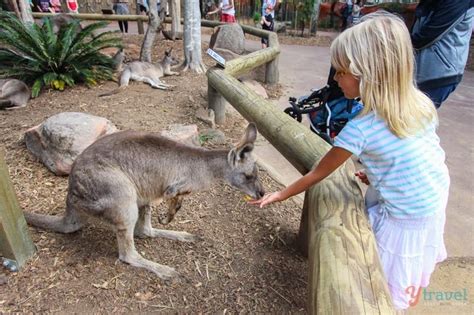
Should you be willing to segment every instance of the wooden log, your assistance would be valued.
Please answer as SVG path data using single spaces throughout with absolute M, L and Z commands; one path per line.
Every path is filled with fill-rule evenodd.
M 299 251 L 304 257 L 308 257 L 309 253 L 309 236 L 308 232 L 309 226 L 309 200 L 308 195 L 306 192 L 303 205 L 298 234 L 295 245 Z
M 26 222 L 17 200 L 15 194 L 9 175 L 7 167 L 4 161 L 4 153 L 0 151 L 0 252 L 2 256 L 12 261 L 18 270 L 23 266 L 27 259 L 31 257 L 35 251 L 35 247 L 29 235 Z
M 352 161 L 348 161 L 328 178 L 308 190 L 305 200 L 308 211 L 304 217 L 300 230 L 308 234 L 309 244 L 309 279 L 308 314 L 394 314 L 389 291 L 385 282 L 377 251 L 375 240 L 364 213 L 364 206 L 360 190 L 354 179 L 354 167 Z M 257 124 L 260 133 L 303 174 L 325 155 L 331 146 L 314 134 L 305 126 L 295 121 L 234 78 L 221 69 L 213 68 L 207 72 L 209 83 L 235 107 L 244 118 Z M 308 239 L 303 235 L 304 240 Z
M 208 107 L 214 111 L 215 117 L 215 123 L 218 124 L 225 124 L 226 102 L 223 96 L 210 84 L 208 84 Z
M 277 84 L 279 81 L 279 58 L 277 54 L 270 62 L 269 61 L 266 65 L 265 82 L 268 84 L 272 84 L 270 85 Z M 269 47 L 276 48 L 279 52 L 279 44 L 278 39 L 276 34 L 272 32 L 271 31 L 268 37 L 269 41 Z
M 94 20 L 99 21 L 104 20 L 109 21 L 107 20 L 114 21 L 139 21 L 148 22 L 149 19 L 148 16 L 140 15 L 133 15 L 101 14 L 91 14 L 80 13 L 76 14 L 69 14 L 74 18 L 82 20 Z M 34 18 L 41 18 L 55 15 L 52 13 L 44 13 L 34 12 L 33 15 Z
M 342 166 L 328 178 L 311 188 L 306 195 L 308 207 L 309 269 L 308 290 L 308 313 L 316 314 L 395 314 L 390 295 L 384 276 L 377 251 L 377 246 L 365 213 L 365 208 L 360 189 L 353 177 L 355 169 L 351 161 Z
M 225 72 L 235 77 L 238 77 L 254 69 L 263 64 L 270 62 L 276 58 L 280 52 L 279 48 L 273 47 L 269 47 L 267 48 L 250 53 L 226 62 Z

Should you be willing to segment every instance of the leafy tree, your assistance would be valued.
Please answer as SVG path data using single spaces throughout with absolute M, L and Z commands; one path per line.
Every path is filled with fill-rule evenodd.
M 304 31 L 306 24 L 309 24 L 311 20 L 312 14 L 313 16 L 314 6 L 315 0 L 306 0 L 299 2 L 297 5 L 298 14 L 298 18 L 297 22 L 298 22 L 301 28 L 301 35 L 303 38 L 304 34 Z
M 149 9 L 148 13 L 149 21 L 146 33 L 144 39 L 142 43 L 140 55 L 140 61 L 152 63 L 151 54 L 156 36 L 157 30 L 162 28 L 162 20 L 157 9 L 157 0 L 148 0 Z
M 104 32 L 94 36 L 96 31 L 106 26 L 106 22 L 93 23 L 85 27 L 81 28 L 78 20 L 68 24 L 55 33 L 50 19 L 46 17 L 41 27 L 36 24 L 25 24 L 14 15 L 0 10 L 0 72 L 0 78 L 16 78 L 32 85 L 32 97 L 37 97 L 43 87 L 48 86 L 62 91 L 66 86 L 72 86 L 79 82 L 83 82 L 88 86 L 93 86 L 100 80 L 111 79 L 113 75 L 114 63 L 112 58 L 101 53 L 102 49 L 112 47 L 122 48 L 122 39 L 112 35 L 117 32 Z

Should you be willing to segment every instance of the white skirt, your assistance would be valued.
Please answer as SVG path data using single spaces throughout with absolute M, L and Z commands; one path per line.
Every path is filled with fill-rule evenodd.
M 420 289 L 428 286 L 431 275 L 437 263 L 446 259 L 447 255 L 443 237 L 444 233 L 446 203 L 440 209 L 438 213 L 428 217 L 413 219 L 398 219 L 391 216 L 387 213 L 382 213 L 373 190 L 369 189 L 366 195 L 366 204 L 370 222 L 378 245 L 378 252 L 395 308 L 400 309 L 407 309 L 416 299 L 416 295 Z

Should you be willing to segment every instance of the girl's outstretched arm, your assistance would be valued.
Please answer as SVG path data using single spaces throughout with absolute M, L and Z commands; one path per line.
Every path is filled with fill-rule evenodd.
M 248 202 L 251 204 L 259 206 L 261 208 L 266 205 L 274 202 L 286 200 L 288 198 L 298 194 L 306 190 L 311 186 L 319 182 L 328 176 L 348 159 L 352 154 L 352 153 L 344 149 L 337 147 L 333 147 L 321 160 L 319 164 L 315 168 L 283 190 L 265 195 L 261 199 Z

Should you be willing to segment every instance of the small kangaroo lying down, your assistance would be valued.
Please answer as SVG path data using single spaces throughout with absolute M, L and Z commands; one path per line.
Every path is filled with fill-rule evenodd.
M 135 249 L 134 236 L 162 237 L 182 241 L 192 241 L 196 238 L 190 233 L 156 229 L 151 226 L 151 204 L 165 200 L 168 204 L 168 216 L 160 219 L 160 223 L 165 224 L 170 223 L 181 206 L 183 197 L 192 192 L 205 190 L 218 181 L 222 180 L 254 198 L 263 197 L 264 191 L 258 179 L 256 163 L 251 154 L 257 134 L 256 126 L 252 123 L 247 126 L 245 134 L 238 145 L 230 150 L 212 150 L 184 145 L 152 133 L 129 131 L 118 132 L 101 138 L 84 150 L 75 160 L 69 178 L 65 213 L 62 217 L 29 213 L 24 213 L 28 224 L 62 233 L 72 233 L 82 228 L 83 222 L 82 213 L 98 217 L 112 224 L 115 229 L 118 245 L 119 259 L 133 266 L 144 268 L 153 272 L 163 279 L 168 279 L 178 274 L 174 269 L 145 259 Z
M 0 79 L 0 109 L 11 109 L 25 107 L 31 95 L 30 91 L 27 85 L 23 82 L 19 80 L 15 79 Z
M 165 55 L 161 62 L 154 64 L 146 62 L 134 61 L 125 65 L 119 77 L 119 88 L 106 93 L 100 94 L 99 97 L 108 96 L 119 93 L 122 90 L 128 86 L 130 80 L 141 81 L 149 84 L 154 88 L 165 90 L 174 87 L 165 83 L 159 79 L 164 76 L 179 75 L 179 73 L 171 71 L 171 66 L 178 64 L 178 60 L 173 57 L 171 53 L 172 49 L 165 52 Z

